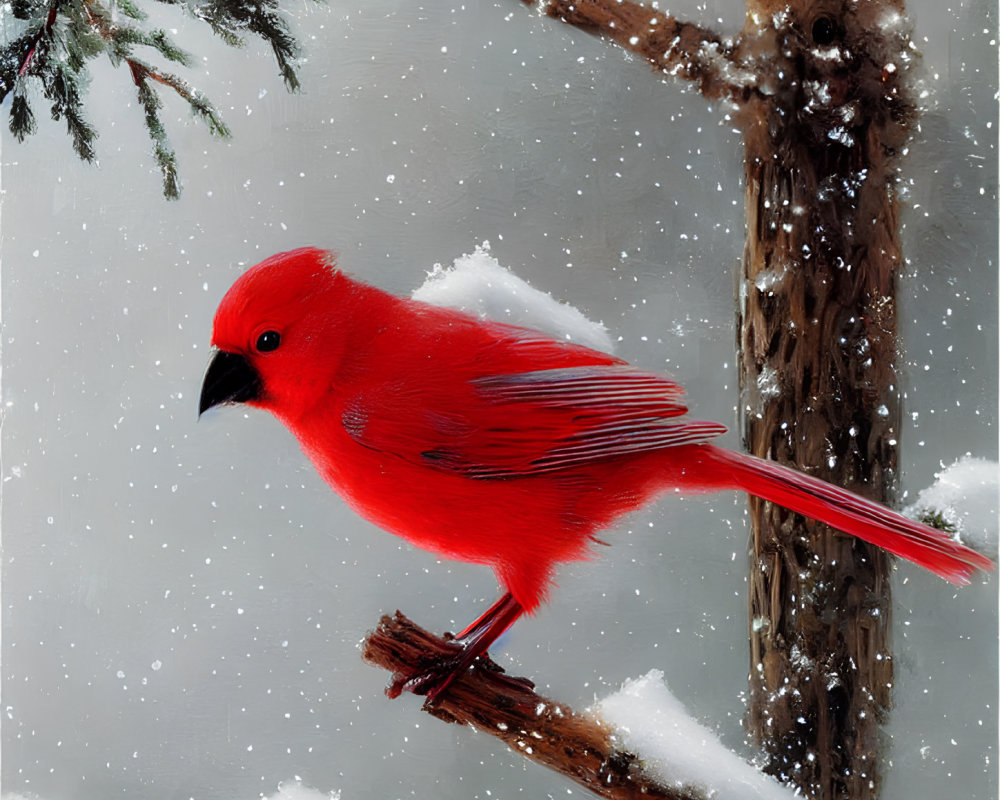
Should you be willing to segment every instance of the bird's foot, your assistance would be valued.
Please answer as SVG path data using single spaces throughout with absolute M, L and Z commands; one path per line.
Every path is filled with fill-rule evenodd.
M 444 641 L 430 637 L 428 650 L 435 652 L 418 659 L 415 668 L 407 673 L 396 672 L 385 691 L 389 698 L 396 698 L 404 691 L 428 697 L 425 705 L 433 705 L 455 680 L 474 667 L 500 677 L 505 671 L 489 658 L 487 650 L 496 640 L 524 612 L 522 607 L 508 591 L 482 615 L 456 637 L 447 633 L 443 637 Z M 503 675 L 505 681 L 520 685 L 525 683 L 525 679 L 510 679 Z M 533 688 L 533 684 L 527 680 L 527 688 Z
M 463 664 L 463 652 L 459 651 L 455 656 L 442 658 L 411 674 L 395 673 L 384 691 L 390 699 L 395 699 L 404 692 L 426 697 L 428 703 L 433 704 L 437 698 L 469 665 Z
M 385 689 L 386 695 L 391 699 L 397 698 L 404 692 L 426 697 L 426 704 L 432 706 L 459 677 L 471 670 L 480 670 L 491 674 L 505 682 L 530 690 L 534 688 L 534 683 L 526 678 L 514 677 L 506 675 L 504 669 L 490 659 L 488 653 L 473 653 L 469 647 L 455 645 L 455 655 L 447 655 L 430 662 L 415 672 L 405 674 L 396 672 Z

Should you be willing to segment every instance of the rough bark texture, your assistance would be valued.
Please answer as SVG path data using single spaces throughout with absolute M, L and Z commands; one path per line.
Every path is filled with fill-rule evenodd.
M 636 757 L 617 748 L 613 733 L 590 715 L 577 713 L 568 707 L 536 694 L 529 680 L 507 676 L 502 669 L 487 658 L 481 657 L 432 704 L 426 702 L 423 710 L 445 721 L 468 725 L 502 740 L 513 750 L 562 773 L 599 796 L 616 800 L 637 800 L 641 797 L 665 800 L 705 800 L 705 795 L 688 787 L 668 787 L 657 783 L 644 773 Z M 453 654 L 453 645 L 417 626 L 398 611 L 394 617 L 384 616 L 376 630 L 369 634 L 363 645 L 363 658 L 371 664 L 405 676 L 413 674 L 434 661 Z
M 745 137 L 747 239 L 739 293 L 738 344 L 743 432 L 748 452 L 787 464 L 885 503 L 894 498 L 899 407 L 896 375 L 896 278 L 901 261 L 894 179 L 914 108 L 906 92 L 915 57 L 900 0 L 747 0 L 747 22 L 740 35 L 729 40 L 660 11 L 617 0 L 549 0 L 548 13 L 613 40 L 647 59 L 657 70 L 694 82 L 706 97 L 732 101 Z M 752 501 L 749 619 L 751 653 L 749 727 L 769 756 L 768 770 L 794 783 L 812 798 L 866 800 L 877 795 L 879 726 L 887 711 L 891 686 L 889 558 L 883 551 L 769 504 Z
M 910 111 L 896 82 L 908 37 L 902 29 L 884 26 L 877 5 L 799 2 L 788 24 L 778 29 L 748 25 L 742 47 L 769 53 L 770 72 L 785 75 L 772 95 L 752 97 L 744 108 L 747 231 L 738 330 L 741 401 L 746 448 L 753 454 L 785 463 L 881 502 L 893 501 L 899 403 L 894 367 L 896 352 L 896 277 L 902 260 L 894 195 L 895 157 L 903 145 Z M 770 754 L 769 770 L 796 784 L 814 798 L 875 798 L 879 782 L 879 727 L 888 708 L 891 688 L 889 556 L 879 549 L 770 504 L 752 501 L 753 536 L 749 606 L 751 656 L 749 726 Z
M 894 277 L 900 251 L 889 227 L 896 219 L 884 185 L 859 187 L 863 194 L 881 194 L 885 205 L 868 232 L 884 246 L 861 242 L 823 252 L 809 233 L 841 222 L 842 202 L 816 203 L 815 193 L 802 201 L 804 188 L 838 172 L 829 163 L 832 154 L 785 141 L 777 142 L 787 157 L 781 164 L 747 146 L 747 221 L 756 234 L 747 241 L 744 264 L 745 298 L 740 320 L 740 379 L 745 444 L 749 453 L 783 462 L 882 502 L 893 499 L 898 407 L 894 375 L 895 339 Z M 890 562 L 884 551 L 771 504 L 752 499 L 753 537 L 749 606 L 751 658 L 750 728 L 768 745 L 773 769 L 818 797 L 868 798 L 877 784 L 878 727 L 888 706 L 892 675 L 888 641 L 891 606 L 888 578 Z M 804 206 L 803 220 L 784 230 L 789 207 Z M 852 208 L 846 218 L 863 224 Z

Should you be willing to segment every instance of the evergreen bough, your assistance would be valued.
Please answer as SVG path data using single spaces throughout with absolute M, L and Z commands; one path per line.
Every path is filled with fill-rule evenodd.
M 172 90 L 190 106 L 192 113 L 206 123 L 211 134 L 227 139 L 231 133 L 210 101 L 180 77 L 135 54 L 148 52 L 162 62 L 190 66 L 194 60 L 163 31 L 146 29 L 147 15 L 135 0 L 11 0 L 7 6 L 11 18 L 4 23 L 5 38 L 0 51 L 0 104 L 10 93 L 9 130 L 19 142 L 37 130 L 34 102 L 39 88 L 55 121 L 64 120 L 76 154 L 89 163 L 96 159 L 94 144 L 97 134 L 84 113 L 84 99 L 89 83 L 88 61 L 105 54 L 115 67 L 127 66 L 163 178 L 164 196 L 174 200 L 181 194 L 175 153 L 170 145 L 161 116 L 162 103 L 156 85 Z M 228 46 L 243 47 L 248 36 L 258 36 L 270 45 L 287 89 L 294 92 L 300 87 L 294 66 L 299 47 L 278 7 L 277 0 L 155 0 L 177 8 L 206 23 Z

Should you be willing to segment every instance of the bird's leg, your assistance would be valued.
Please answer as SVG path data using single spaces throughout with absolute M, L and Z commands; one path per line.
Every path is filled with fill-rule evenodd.
M 397 674 L 386 689 L 386 694 L 391 698 L 397 697 L 404 691 L 426 696 L 431 703 L 482 654 L 523 614 L 523 607 L 507 592 L 475 621 L 460 633 L 453 641 L 457 651 L 455 655 L 444 658 L 413 675 L 406 677 Z
M 470 624 L 460 633 L 453 638 L 456 643 L 463 644 L 476 634 L 480 633 L 490 625 L 494 618 L 504 612 L 505 608 L 512 604 L 518 607 L 518 617 L 521 613 L 520 606 L 514 601 L 510 592 L 506 592 L 486 611 Z M 505 626 L 504 630 L 517 619 L 517 615 Z M 501 630 L 491 641 L 495 641 L 503 631 Z

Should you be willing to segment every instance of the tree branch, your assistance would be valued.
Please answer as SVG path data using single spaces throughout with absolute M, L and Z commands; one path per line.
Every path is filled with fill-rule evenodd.
M 26 53 L 17 70 L 17 76 L 22 77 L 29 67 L 39 44 L 43 37 L 50 35 L 51 31 L 56 19 L 59 3 L 57 2 L 52 4 L 47 14 L 45 23 L 31 39 Z
M 147 78 L 171 89 L 182 99 L 188 103 L 193 111 L 204 120 L 213 134 L 228 139 L 230 132 L 209 101 L 199 92 L 178 76 L 164 72 L 132 56 L 125 56 L 124 60 L 129 68 L 131 78 L 139 89 Z M 174 48 L 162 35 L 145 36 L 140 33 L 113 24 L 105 9 L 94 0 L 84 0 L 83 7 L 87 24 L 111 47 L 120 40 L 130 40 L 123 33 L 132 34 L 134 43 L 146 44 L 157 48 L 164 56 L 185 66 L 189 60 L 188 55 Z
M 636 756 L 616 748 L 614 733 L 591 715 L 578 713 L 564 705 L 537 694 L 530 680 L 506 675 L 501 667 L 485 657 L 477 660 L 469 671 L 458 679 L 432 704 L 424 702 L 424 710 L 442 720 L 471 726 L 504 741 L 511 749 L 564 775 L 602 797 L 618 800 L 659 797 L 663 800 L 705 800 L 705 795 L 689 787 L 663 786 L 646 774 Z M 397 611 L 394 616 L 383 616 L 378 626 L 364 641 L 362 655 L 365 661 L 398 675 L 409 676 L 442 658 L 455 654 L 453 644 L 424 630 Z
M 168 61 L 190 66 L 194 59 L 176 45 L 164 30 L 147 30 L 141 25 L 148 17 L 132 0 L 115 0 L 113 10 L 102 0 L 11 0 L 13 18 L 27 22 L 25 33 L 0 47 L 0 101 L 13 92 L 9 128 L 19 142 L 37 130 L 35 116 L 24 88 L 27 79 L 40 80 L 45 98 L 50 101 L 52 118 L 65 120 L 76 151 L 84 160 L 94 161 L 96 131 L 85 119 L 83 109 L 88 83 L 88 62 L 104 53 L 116 68 L 125 63 L 136 86 L 156 159 L 163 175 L 164 196 L 176 199 L 180 190 L 175 157 L 159 113 L 162 107 L 155 85 L 171 88 L 207 124 L 211 133 L 226 138 L 231 134 L 218 113 L 205 96 L 179 77 L 134 56 L 136 46 L 151 48 Z M 242 32 L 255 35 L 270 43 L 282 77 L 289 91 L 299 88 L 294 62 L 299 47 L 277 5 L 279 0 L 161 0 L 206 23 L 229 45 L 243 46 Z
M 679 21 L 668 13 L 625 0 L 542 0 L 547 14 L 596 35 L 606 36 L 624 48 L 644 58 L 659 71 L 695 83 L 704 97 L 740 102 L 756 84 L 756 76 L 741 63 L 732 44 L 713 31 L 690 22 Z

